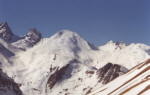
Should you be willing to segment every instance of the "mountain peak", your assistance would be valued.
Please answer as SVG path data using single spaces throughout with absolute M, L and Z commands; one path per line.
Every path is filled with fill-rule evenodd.
M 57 33 L 50 37 L 50 39 L 51 41 L 49 42 L 54 42 L 56 44 L 60 44 L 62 47 L 64 44 L 65 48 L 67 46 L 68 47 L 69 45 L 70 48 L 74 48 L 78 50 L 80 49 L 84 49 L 82 48 L 90 50 L 88 49 L 96 49 L 96 47 L 95 46 L 91 44 L 80 36 L 80 35 L 75 32 L 68 30 L 64 29 L 66 30 L 61 30 L 57 32 Z
M 35 29 L 30 29 L 28 33 L 23 37 L 19 40 L 11 44 L 14 46 L 21 49 L 25 50 L 25 49 L 33 46 L 40 41 L 42 37 L 40 32 L 39 32 Z
M 59 31 L 55 34 L 53 34 L 55 35 L 51 37 L 58 38 L 63 37 L 67 38 L 71 37 L 76 36 L 80 37 L 78 34 L 70 30 L 64 29 Z
M 31 44 L 35 44 L 40 41 L 41 37 L 41 33 L 39 32 L 34 28 L 35 29 L 30 29 L 30 31 L 26 34 L 24 39 L 31 43 Z
M 115 41 L 117 42 L 110 40 L 112 41 L 108 41 L 105 45 L 98 47 L 101 49 L 114 50 L 120 50 L 128 46 L 127 44 L 121 41 Z
M 76 34 L 76 33 L 68 29 L 63 29 L 61 30 L 57 33 L 69 34 Z
M 14 34 L 12 32 L 10 28 L 7 23 L 8 22 L 3 22 L 5 23 L 1 23 L 0 26 L 0 38 L 1 38 L 7 42 L 10 42 L 12 39 Z

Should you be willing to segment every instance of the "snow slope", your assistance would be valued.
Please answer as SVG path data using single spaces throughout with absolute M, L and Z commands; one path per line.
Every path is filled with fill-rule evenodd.
M 2 68 L 5 73 L 10 77 L 13 78 L 16 83 L 21 84 L 20 88 L 24 95 L 85 95 L 98 88 L 103 87 L 103 84 L 99 80 L 97 73 L 98 70 L 102 68 L 108 63 L 118 64 L 129 69 L 137 65 L 144 60 L 150 57 L 150 46 L 142 44 L 131 44 L 127 45 L 123 43 L 116 43 L 111 41 L 102 46 L 97 47 L 93 45 L 86 41 L 76 33 L 68 30 L 62 30 L 55 34 L 51 37 L 47 38 L 43 38 L 34 46 L 29 48 L 25 51 L 14 52 L 14 56 L 12 56 L 8 59 L 9 58 L 5 58 L 9 61 L 3 61 L 2 64 L 4 64 Z M 7 64 L 11 63 L 11 65 L 4 65 Z M 13 46 L 13 44 L 10 45 Z
M 96 90 L 97 91 L 91 91 L 93 92 L 88 95 L 149 95 L 150 91 L 150 59 L 138 65 L 133 68 L 127 73 L 121 76 L 113 81 L 102 87 Z

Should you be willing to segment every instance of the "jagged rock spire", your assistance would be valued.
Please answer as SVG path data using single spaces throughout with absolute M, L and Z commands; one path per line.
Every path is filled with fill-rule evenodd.
M 25 36 L 25 40 L 32 44 L 32 45 L 35 44 L 41 40 L 41 33 L 36 30 L 38 29 L 32 28 L 34 29 L 30 29 L 29 31 Z
M 0 26 L 0 38 L 6 41 L 7 42 L 11 41 L 12 39 L 13 34 L 10 28 L 7 23 L 6 21 L 5 23 L 1 23 Z
M 32 29 L 30 29 L 28 33 L 23 37 L 19 40 L 11 44 L 14 46 L 21 49 L 26 50 L 26 48 L 32 47 L 33 46 L 40 41 L 42 37 L 40 32 L 39 32 L 34 28 Z

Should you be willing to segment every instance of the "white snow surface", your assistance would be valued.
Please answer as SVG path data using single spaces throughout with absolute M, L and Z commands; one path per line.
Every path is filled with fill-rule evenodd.
M 9 61 L 5 61 L 4 63 L 9 62 L 7 63 L 11 62 L 14 64 L 4 66 L 3 71 L 8 74 L 8 76 L 12 77 L 17 83 L 21 83 L 22 84 L 21 89 L 23 91 L 24 95 L 65 95 L 67 92 L 67 95 L 85 95 L 91 88 L 94 89 L 104 86 L 100 83 L 98 83 L 98 80 L 96 74 L 96 68 L 98 69 L 100 68 L 109 62 L 122 65 L 127 68 L 130 69 L 135 66 L 142 62 L 142 61 L 147 59 L 150 58 L 150 46 L 142 44 L 131 44 L 127 45 L 123 43 L 119 44 L 117 44 L 111 41 L 102 46 L 97 47 L 97 49 L 93 49 L 94 46 L 91 45 L 76 33 L 72 32 L 68 30 L 63 30 L 48 38 L 43 38 L 40 42 L 33 47 L 28 49 L 25 51 L 16 52 L 14 56 L 9 59 Z M 51 75 L 54 74 L 55 71 L 50 72 L 50 67 L 57 67 L 61 68 L 67 65 L 70 61 L 76 59 L 79 61 L 71 64 L 71 77 L 67 78 L 66 77 L 61 81 L 63 82 L 56 83 L 52 89 L 50 89 L 47 85 L 48 80 Z M 87 71 L 92 71 L 95 73 L 93 74 L 88 74 L 84 73 Z M 101 95 L 106 95 L 104 94 L 98 94 Z

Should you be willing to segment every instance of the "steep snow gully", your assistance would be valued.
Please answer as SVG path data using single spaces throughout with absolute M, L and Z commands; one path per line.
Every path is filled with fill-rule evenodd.
M 101 46 L 97 47 L 83 39 L 81 36 L 74 32 L 67 30 L 63 30 L 58 32 L 52 36 L 48 38 L 43 38 L 40 32 L 35 29 L 31 29 L 27 34 L 22 37 L 15 35 L 11 30 L 7 23 L 1 23 L 0 26 L 0 95 L 149 95 L 150 91 L 150 79 L 149 81 L 150 71 L 149 66 L 150 60 L 148 60 L 150 57 L 150 46 L 142 44 L 136 43 L 127 44 L 120 42 L 116 42 L 110 41 L 105 44 Z

